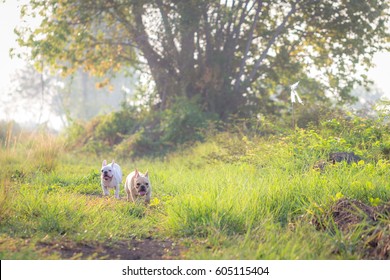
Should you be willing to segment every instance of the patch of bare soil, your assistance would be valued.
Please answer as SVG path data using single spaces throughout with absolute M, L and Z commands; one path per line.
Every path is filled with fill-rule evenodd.
M 348 164 L 354 163 L 358 163 L 361 159 L 360 157 L 354 154 L 354 152 L 349 152 L 351 153 L 345 152 L 336 152 L 334 153 L 330 153 L 328 159 L 326 160 L 321 159 L 316 162 L 313 167 L 313 168 L 317 170 L 324 171 L 327 165 L 335 165 L 337 161 L 338 162 L 343 162 L 344 160 Z
M 97 259 L 120 260 L 151 260 L 172 259 L 176 259 L 180 258 L 181 248 L 171 240 L 156 240 L 151 238 L 147 238 L 143 240 L 134 240 L 103 243 L 76 243 L 72 241 L 62 241 L 58 243 L 48 242 L 42 242 L 38 244 L 42 252 L 48 254 L 58 253 L 61 257 L 61 259 Z
M 324 230 L 332 226 L 325 221 L 332 220 L 334 225 L 345 234 L 348 234 L 358 228 L 364 232 L 362 236 L 363 255 L 365 259 L 390 259 L 390 203 L 376 207 L 369 206 L 357 200 L 349 199 L 340 199 L 333 205 L 328 213 L 318 219 L 314 219 L 313 222 L 319 230 Z

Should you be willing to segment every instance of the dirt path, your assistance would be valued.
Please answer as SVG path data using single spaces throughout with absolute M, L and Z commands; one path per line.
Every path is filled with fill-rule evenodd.
M 38 246 L 44 254 L 49 254 L 58 253 L 61 257 L 61 259 L 98 259 L 121 260 L 147 260 L 176 259 L 180 258 L 180 247 L 172 241 L 168 240 L 156 240 L 151 238 L 147 238 L 143 240 L 134 240 L 105 243 L 86 244 L 82 243 L 77 243 L 70 241 L 58 243 L 39 243 Z

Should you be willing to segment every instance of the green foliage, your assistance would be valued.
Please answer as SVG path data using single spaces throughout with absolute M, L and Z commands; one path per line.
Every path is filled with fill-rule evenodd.
M 172 108 L 162 111 L 144 112 L 146 111 L 137 112 L 136 107 L 125 107 L 120 111 L 96 118 L 84 125 L 77 123 L 71 125 L 64 134 L 70 147 L 76 147 L 88 152 L 99 154 L 103 151 L 115 151 L 116 154 L 123 157 L 137 157 L 154 155 L 156 156 L 165 154 L 169 151 L 176 149 L 181 145 L 204 140 L 210 123 L 214 119 L 212 115 L 202 112 L 196 103 L 185 100 L 178 100 Z
M 135 126 L 135 119 L 133 115 L 130 111 L 126 110 L 121 111 L 112 113 L 104 117 L 100 123 L 96 126 L 95 131 L 95 137 L 103 141 L 109 145 L 112 146 L 119 143 L 124 137 L 132 132 Z
M 85 151 L 98 154 L 104 150 L 111 148 L 119 143 L 130 134 L 133 133 L 136 126 L 136 120 L 134 114 L 129 110 L 126 109 L 106 115 L 99 116 L 93 119 L 89 122 L 85 124 L 78 122 L 72 123 L 66 130 L 64 134 L 67 143 L 70 148 L 80 147 Z
M 204 131 L 207 127 L 208 123 L 208 119 L 206 114 L 193 102 L 189 102 L 184 99 L 175 102 L 173 106 L 169 109 L 164 111 L 161 119 L 161 123 L 160 128 L 164 133 L 162 141 L 175 144 L 173 145 L 182 144 L 191 141 L 199 141 L 204 139 Z
M 358 0 L 354 1 L 331 0 L 317 1 L 306 0 L 295 2 L 278 0 L 268 1 L 239 1 L 232 3 L 228 1 L 176 1 L 168 0 L 140 2 L 131 0 L 111 1 L 46 0 L 34 1 L 21 7 L 21 18 L 38 15 L 43 19 L 37 28 L 21 27 L 16 29 L 19 45 L 31 51 L 31 56 L 38 66 L 47 65 L 67 75 L 81 68 L 97 76 L 112 76 L 125 67 L 136 65 L 148 72 L 154 83 L 159 107 L 173 109 L 176 98 L 183 97 L 190 99 L 195 97 L 203 110 L 215 113 L 225 121 L 232 113 L 247 117 L 258 113 L 258 108 L 262 106 L 262 113 L 284 106 L 272 104 L 270 97 L 278 86 L 283 88 L 280 93 L 282 101 L 288 99 L 288 85 L 297 80 L 302 80 L 301 87 L 313 101 L 324 100 L 324 92 L 329 89 L 342 100 L 348 100 L 348 94 L 356 83 L 367 83 L 367 76 L 356 77 L 359 67 L 369 68 L 375 52 L 388 49 L 388 23 L 389 5 L 387 0 L 369 1 Z M 307 73 L 312 73 L 313 69 L 325 74 L 315 79 Z M 147 68 L 138 61 L 148 62 Z M 102 85 L 109 83 L 103 80 Z
M 162 155 L 171 150 L 177 149 L 181 144 L 190 144 L 194 142 L 204 140 L 206 132 L 209 123 L 212 119 L 197 106 L 194 102 L 190 102 L 186 100 L 178 100 L 172 108 L 162 111 L 152 112 L 143 120 L 142 127 L 134 136 L 130 138 L 130 143 L 124 143 L 128 150 L 127 155 L 138 157 L 146 155 Z M 116 151 L 119 151 L 125 147 L 122 146 Z
M 290 136 L 291 140 L 296 143 L 295 150 L 298 155 L 305 153 L 309 153 L 316 156 L 327 154 L 331 152 L 355 152 L 355 154 L 362 156 L 366 159 L 377 161 L 381 159 L 388 159 L 388 155 L 386 147 L 389 140 L 390 130 L 388 124 L 381 118 L 372 119 L 359 117 L 350 115 L 349 116 L 343 115 L 327 120 L 322 120 L 317 130 L 314 126 L 311 130 L 300 129 Z
M 66 128 L 65 131 L 66 137 L 66 141 L 68 144 L 68 146 L 76 145 L 76 142 L 81 140 L 79 139 L 83 137 L 86 133 L 86 130 L 84 126 L 80 122 L 72 121 L 71 122 Z

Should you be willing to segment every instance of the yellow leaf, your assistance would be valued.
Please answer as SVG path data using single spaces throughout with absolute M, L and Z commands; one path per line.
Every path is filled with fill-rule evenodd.
M 369 198 L 370 204 L 375 207 L 379 205 L 381 203 L 381 199 L 379 198 L 371 198 L 373 197 Z
M 337 193 L 336 194 L 333 198 L 335 201 L 339 200 L 345 196 L 340 192 L 339 192 Z
M 160 204 L 160 200 L 157 198 L 153 198 L 150 203 L 150 206 L 156 206 Z

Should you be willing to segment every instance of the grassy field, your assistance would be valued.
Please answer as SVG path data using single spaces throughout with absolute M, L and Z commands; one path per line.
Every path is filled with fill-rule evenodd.
M 134 160 L 123 158 L 115 158 L 126 175 L 136 167 L 141 171 L 148 169 L 153 189 L 151 204 L 147 207 L 140 203 L 136 204 L 126 202 L 122 184 L 120 201 L 115 199 L 113 193 L 108 197 L 102 197 L 99 171 L 104 157 L 110 161 L 115 155 L 93 156 L 72 152 L 63 140 L 46 134 L 24 135 L 5 139 L 0 150 L 0 162 L 2 169 L 0 176 L 0 259 L 135 259 L 139 258 L 178 259 L 390 259 L 390 163 L 386 148 L 390 141 L 388 130 L 368 122 L 353 123 L 353 130 L 339 123 L 329 122 L 326 127 L 316 130 L 298 130 L 276 136 L 254 137 L 230 133 L 217 134 L 207 141 L 157 159 Z M 332 151 L 353 151 L 363 159 L 350 165 L 345 162 L 329 164 L 322 171 L 312 168 L 321 159 L 325 160 Z

